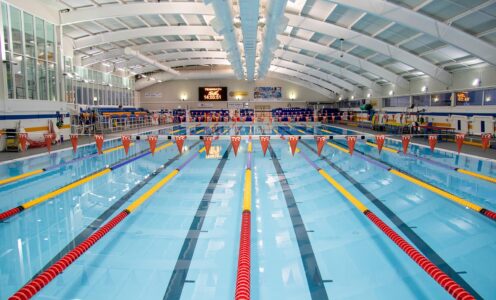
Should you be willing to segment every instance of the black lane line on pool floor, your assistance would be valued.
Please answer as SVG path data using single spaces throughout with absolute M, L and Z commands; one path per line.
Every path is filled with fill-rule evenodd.
M 185 239 L 178 257 L 172 274 L 165 293 L 163 299 L 172 300 L 180 299 L 185 282 L 192 282 L 186 280 L 193 256 L 202 228 L 206 216 L 214 193 L 221 175 L 230 153 L 232 146 L 229 145 L 217 167 L 200 202 Z
M 71 241 L 42 268 L 26 282 L 29 282 L 47 269 L 74 248 L 88 238 L 108 219 L 126 202 L 143 187 L 164 170 L 181 157 L 179 153 L 153 172 L 146 178 L 135 186 L 108 208 Z M 192 148 L 196 146 L 200 141 L 196 141 L 191 147 Z
M 326 291 L 312 246 L 306 229 L 291 189 L 284 172 L 270 143 L 268 149 L 270 153 L 274 167 L 275 167 L 284 196 L 297 241 L 310 293 L 313 300 L 329 299 Z
M 357 181 L 355 179 L 325 156 L 321 156 L 322 160 L 323 160 L 351 183 L 358 190 L 370 200 L 390 221 L 394 223 L 397 227 L 415 246 L 419 250 L 431 261 L 444 272 L 454 280 L 477 299 L 483 299 L 447 262 L 443 260 L 437 252 L 433 249 L 418 235 L 397 215 L 388 207 L 361 184 Z M 301 143 L 314 153 L 318 152 L 305 142 L 301 140 Z

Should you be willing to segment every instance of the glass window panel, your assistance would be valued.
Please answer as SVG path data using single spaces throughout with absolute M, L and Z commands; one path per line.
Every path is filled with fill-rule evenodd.
M 49 92 L 49 96 L 48 100 L 52 101 L 56 101 L 57 99 L 57 86 L 56 69 L 55 64 L 50 63 L 48 66 Z
M 484 105 L 496 105 L 496 89 L 487 89 L 489 90 L 485 90 L 484 95 Z
M 450 93 L 445 93 L 441 94 L 432 94 L 431 97 L 431 106 L 451 106 L 451 98 L 452 94 Z
M 14 58 L 13 70 L 14 76 L 16 99 L 25 99 L 26 97 L 25 83 L 24 64 L 25 63 L 23 57 L 20 55 L 15 55 Z
M 8 12 L 8 8 L 6 4 L 4 3 L 2 3 L 2 9 L 3 29 L 3 34 L 5 51 L 9 51 L 10 49 L 10 43 L 9 39 L 10 35 L 9 27 Z
M 83 104 L 83 100 L 82 102 L 83 96 L 83 90 L 80 84 L 78 84 L 76 88 L 76 95 L 77 103 L 79 104 Z
M 37 99 L 37 94 L 36 73 L 36 64 L 35 59 L 28 57 L 25 58 L 26 62 L 26 68 L 27 90 L 27 99 Z
M 13 99 L 14 97 L 14 92 L 13 73 L 13 65 L 11 61 L 10 60 L 10 53 L 7 52 L 6 54 L 7 58 L 8 61 L 5 63 L 7 76 L 8 96 L 9 99 Z
M 35 47 L 34 26 L 34 21 L 33 16 L 29 14 L 24 12 L 24 25 L 25 47 L 25 51 L 27 52 L 24 54 L 32 57 L 35 57 Z
M 416 96 L 412 96 L 412 100 L 414 105 L 417 106 L 429 106 L 430 104 L 430 95 L 414 95 Z
M 40 100 L 48 100 L 47 83 L 47 69 L 46 62 L 40 61 L 39 60 L 37 64 L 38 68 L 38 81 L 39 87 L 38 85 L 39 92 L 39 96 Z
M 36 39 L 37 55 L 38 59 L 46 60 L 46 51 L 45 46 L 46 48 L 45 35 L 45 25 L 43 20 L 42 19 L 36 18 Z
M 21 11 L 11 6 L 10 8 L 11 26 L 12 34 L 13 52 L 19 54 L 23 54 L 22 29 Z
M 55 60 L 55 38 L 54 25 L 52 24 L 46 23 L 46 27 L 47 55 L 47 59 L 50 61 L 54 62 Z

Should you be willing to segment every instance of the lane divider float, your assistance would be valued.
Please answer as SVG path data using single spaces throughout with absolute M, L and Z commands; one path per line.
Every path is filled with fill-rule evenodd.
M 97 152 L 83 157 L 73 159 L 67 162 L 62 163 L 45 168 L 39 169 L 21 174 L 19 175 L 3 179 L 0 179 L 0 186 L 11 183 L 21 180 L 49 171 L 59 168 L 63 166 L 78 162 L 79 161 L 99 156 Z M 123 149 L 123 146 L 117 146 L 102 151 L 104 154 L 113 152 L 118 150 Z M 131 143 L 130 146 L 134 145 L 134 143 Z
M 307 155 L 300 151 L 301 156 L 347 200 L 357 209 L 361 212 L 381 230 L 386 235 L 405 253 L 455 299 L 466 300 L 476 299 L 452 279 L 432 262 L 417 250 L 371 211 L 359 200 L 355 197 L 324 170 L 317 166 Z
M 368 156 L 357 150 L 355 152 L 357 156 L 377 166 L 382 168 L 395 175 L 403 179 L 415 184 L 443 197 L 460 205 L 464 207 L 469 208 L 493 220 L 496 220 L 496 212 L 490 210 L 473 203 L 465 199 L 448 192 L 423 181 L 408 174 L 400 170 L 395 169 L 389 165 L 385 164 L 385 163 L 374 158 Z M 348 150 L 328 141 L 328 145 L 345 153 L 349 153 Z
M 18 214 L 23 211 L 37 205 L 84 184 L 104 175 L 145 156 L 151 154 L 151 150 L 147 150 L 143 153 L 139 154 L 136 156 L 114 164 L 115 165 L 110 166 L 86 176 L 76 181 L 62 187 L 56 190 L 39 197 L 33 199 L 18 206 L 8 210 L 0 213 L 0 221 L 3 221 L 13 216 Z M 155 149 L 155 153 L 164 149 L 165 149 L 174 143 L 170 142 Z
M 240 233 L 239 248 L 236 282 L 235 291 L 235 300 L 246 300 L 250 299 L 250 286 L 251 282 L 250 278 L 251 266 L 251 210 L 252 188 L 252 141 L 250 137 L 248 144 L 247 162 L 245 172 L 244 188 L 243 189 L 242 217 Z
M 454 167 L 443 163 L 439 162 L 413 154 L 402 154 L 404 155 L 412 157 L 438 166 L 464 174 L 470 176 L 480 179 L 488 181 L 494 183 L 496 183 L 496 178 L 481 174 L 461 168 Z M 386 147 L 382 147 L 382 150 L 385 150 L 389 152 L 394 153 L 401 155 L 400 151 L 392 148 Z M 378 145 L 374 143 L 370 142 L 366 142 L 367 145 L 373 147 L 378 148 Z
M 13 295 L 8 300 L 25 300 L 30 299 L 34 296 L 56 277 L 60 274 L 77 259 L 123 220 L 132 213 L 160 189 L 172 179 L 206 148 L 203 147 L 193 155 L 184 163 L 166 176 L 148 190 L 126 208 L 95 232 L 87 239 L 78 245 L 59 260 L 20 289 Z

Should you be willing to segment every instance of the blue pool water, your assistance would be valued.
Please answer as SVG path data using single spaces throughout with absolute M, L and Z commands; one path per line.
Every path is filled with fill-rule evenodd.
M 354 207 L 297 153 L 294 158 L 286 141 L 273 137 L 265 158 L 258 140 L 253 141 L 253 163 L 251 270 L 251 298 L 259 299 L 450 299 L 450 295 L 419 267 L 368 219 Z M 42 299 L 233 299 L 235 287 L 243 194 L 243 179 L 247 156 L 247 141 L 243 140 L 236 158 L 226 139 L 214 140 L 210 155 L 202 153 L 161 189 L 105 236 L 33 298 Z M 314 153 L 316 146 L 314 140 L 300 140 L 299 149 L 398 233 L 429 258 L 472 294 L 485 299 L 496 299 L 496 222 L 465 208 L 380 168 L 356 155 L 352 156 L 329 146 L 324 147 L 321 159 Z M 7 299 L 52 261 L 74 247 L 76 243 L 102 225 L 192 156 L 204 145 L 192 138 L 185 141 L 186 151 L 179 157 L 176 145 L 137 160 L 45 202 L 0 223 L 0 299 Z M 387 152 L 378 153 L 376 149 L 358 140 L 356 149 L 420 179 L 489 209 L 496 210 L 494 184 L 409 157 Z M 106 167 L 126 159 L 122 149 L 90 159 L 84 160 L 11 184 L 0 186 L 0 213 Z M 163 134 L 241 134 L 286 134 L 329 134 L 321 130 L 350 134 L 338 128 L 303 126 L 248 127 L 230 128 L 226 126 L 186 128 L 179 126 L 159 132 Z M 94 145 L 80 148 L 77 155 L 66 151 L 0 165 L 1 179 L 95 153 Z M 496 178 L 495 162 L 438 151 L 431 155 L 428 149 L 412 145 L 411 153 Z M 138 141 L 130 150 L 130 157 L 148 149 L 148 141 Z M 118 147 L 120 141 L 107 141 L 104 148 Z M 167 167 L 155 176 L 151 174 L 164 163 Z M 386 145 L 398 149 L 400 144 L 390 143 Z

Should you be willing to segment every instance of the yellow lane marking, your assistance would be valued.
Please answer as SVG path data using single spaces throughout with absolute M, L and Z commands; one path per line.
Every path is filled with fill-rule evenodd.
M 326 172 L 322 169 L 321 168 L 318 172 L 336 189 L 351 203 L 359 210 L 363 213 L 369 209 L 350 193 Z
M 456 171 L 461 173 L 465 174 L 478 178 L 494 183 L 496 183 L 496 178 L 495 178 L 480 174 L 467 170 L 459 168 L 460 169 L 456 169 Z
M 245 177 L 243 199 L 243 211 L 251 211 L 251 198 L 252 192 L 251 194 L 252 186 L 251 171 L 252 170 L 248 169 L 245 172 Z
M 24 209 L 27 209 L 31 207 L 41 203 L 47 200 L 57 196 L 65 192 L 75 188 L 96 178 L 106 174 L 112 171 L 108 168 L 105 169 L 85 178 L 81 179 L 61 188 L 49 193 L 37 198 L 36 198 L 21 205 Z
M 343 152 L 348 153 L 349 153 L 349 150 L 337 145 L 333 143 L 327 142 L 328 145 Z
M 127 207 L 127 210 L 131 213 L 147 200 L 156 192 L 161 188 L 174 177 L 180 172 L 176 169 L 175 169 L 146 192 L 142 195 L 140 197 Z
M 118 146 L 104 150 L 103 149 L 103 154 L 105 154 L 113 152 L 117 150 L 123 149 L 125 147 L 121 145 L 122 146 Z M 130 143 L 129 147 L 130 146 L 134 146 L 134 143 Z
M 483 208 L 460 197 L 454 195 L 424 182 L 414 178 L 408 175 L 393 169 L 389 171 L 395 175 L 422 187 L 437 194 L 457 203 L 463 206 L 471 209 L 478 212 L 482 210 Z
M 125 209 L 131 213 L 135 210 L 146 201 L 155 193 L 179 173 L 179 170 L 175 169 L 165 177 L 162 179 L 151 188 L 132 203 Z M 205 147 L 202 147 L 198 152 L 200 153 L 204 151 L 205 151 Z
M 387 151 L 393 153 L 399 153 L 399 151 L 395 149 L 384 146 L 383 146 L 382 150 Z M 378 148 L 377 144 L 369 142 L 366 142 L 366 144 L 373 147 Z
M 37 169 L 39 170 L 36 170 L 19 175 L 15 176 L 0 180 L 0 185 L 6 184 L 28 177 L 44 172 L 45 171 L 41 169 Z

